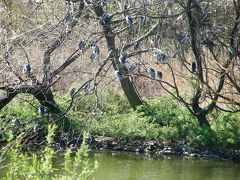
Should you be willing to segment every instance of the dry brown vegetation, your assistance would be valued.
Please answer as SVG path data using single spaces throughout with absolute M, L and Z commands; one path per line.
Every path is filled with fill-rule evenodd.
M 122 1 L 120 7 L 116 0 L 108 3 L 107 7 L 101 5 L 101 1 L 77 1 L 70 6 L 63 1 L 52 1 L 48 0 L 37 3 L 31 0 L 23 2 L 19 0 L 7 1 L 2 0 L 0 6 L 1 18 L 0 22 L 1 34 L 1 48 L 2 56 L 0 62 L 0 74 L 1 98 L 4 99 L 8 94 L 24 85 L 31 87 L 39 84 L 55 92 L 65 93 L 73 87 L 79 87 L 92 78 L 91 84 L 92 92 L 97 94 L 97 89 L 109 89 L 117 91 L 122 88 L 130 103 L 134 101 L 128 91 L 136 91 L 144 98 L 155 98 L 169 93 L 188 108 L 190 112 L 197 117 L 200 123 L 207 124 L 200 120 L 215 108 L 227 111 L 240 111 L 240 67 L 238 47 L 240 43 L 239 38 L 239 12 L 240 4 L 239 0 L 227 1 L 212 1 L 210 5 L 208 1 L 189 0 L 185 1 L 156 1 L 146 2 Z M 130 56 L 127 60 L 126 66 L 129 67 L 133 62 L 138 63 L 138 70 L 122 82 L 117 80 L 114 75 L 115 70 L 127 72 L 117 60 L 123 50 L 127 51 Z M 112 16 L 110 30 L 103 23 L 98 15 L 103 12 L 109 12 Z M 100 54 L 94 62 L 89 61 L 92 52 L 91 45 L 95 40 L 100 49 Z M 162 80 L 151 78 L 145 69 L 150 67 L 162 72 L 163 76 Z M 166 54 L 167 63 L 158 63 L 153 55 L 157 48 Z M 69 22 L 64 22 L 64 17 L 68 8 L 74 8 L 74 18 Z M 143 15 L 149 17 L 149 21 L 145 27 L 139 27 L 139 18 Z M 82 52 L 77 48 L 80 38 L 86 38 L 87 46 Z M 134 24 L 132 28 L 127 27 L 125 20 L 125 13 L 132 16 Z M 51 79 L 44 78 L 49 75 L 43 68 L 46 64 L 50 66 L 50 74 L 62 67 Z M 22 71 L 22 66 L 27 63 L 31 65 L 31 76 L 25 75 Z M 179 36 L 189 34 L 190 38 L 186 43 L 179 43 Z M 134 51 L 133 46 L 137 38 L 141 44 L 140 49 Z M 4 55 L 10 46 L 14 47 L 7 59 Z M 197 68 L 196 72 L 192 72 L 191 67 L 192 62 L 196 62 Z M 151 37 L 157 37 L 157 45 L 151 45 Z M 236 54 L 229 52 L 228 48 L 236 48 Z M 206 6 L 212 6 L 209 12 L 204 12 Z M 136 87 L 131 90 L 127 88 L 132 84 Z M 52 47 L 53 51 L 49 55 L 45 55 Z M 40 100 L 41 105 L 49 106 L 45 102 Z M 84 8 L 79 10 L 80 4 L 84 3 Z M 113 48 L 108 44 L 112 38 Z M 32 92 L 25 90 L 25 93 L 35 94 Z M 57 41 L 57 47 L 52 46 Z M 114 33 L 114 40 L 110 34 Z M 66 65 L 69 60 L 73 61 Z M 202 42 L 208 40 L 207 44 Z M 110 51 L 114 50 L 114 55 Z M 122 8 L 126 5 L 127 9 Z

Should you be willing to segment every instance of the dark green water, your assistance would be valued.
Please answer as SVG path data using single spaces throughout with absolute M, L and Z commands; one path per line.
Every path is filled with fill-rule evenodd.
M 149 158 L 143 155 L 130 154 L 124 153 L 109 153 L 96 153 L 91 156 L 92 160 L 97 160 L 99 164 L 99 168 L 94 174 L 95 180 L 161 180 L 224 180 L 233 180 L 240 179 L 240 165 L 231 162 L 215 161 L 188 160 L 184 160 L 176 158 L 170 159 L 163 159 Z
M 240 179 L 240 164 L 234 164 L 233 162 L 229 162 L 208 160 L 186 160 L 178 158 L 168 158 L 168 159 L 148 157 L 148 156 L 141 154 L 128 153 L 120 152 L 96 152 L 90 154 L 90 163 L 93 163 L 94 161 L 98 161 L 99 166 L 90 179 L 101 180 L 236 180 Z M 54 162 L 54 166 L 60 168 L 63 161 L 63 157 L 58 157 Z M 0 180 L 1 180 L 4 175 L 4 171 L 0 170 Z M 55 173 L 62 173 L 62 170 Z

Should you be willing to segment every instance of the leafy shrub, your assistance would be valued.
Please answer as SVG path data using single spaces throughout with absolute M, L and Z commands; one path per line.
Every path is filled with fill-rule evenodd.
M 188 132 L 188 136 L 186 138 L 186 142 L 190 147 L 195 148 L 204 147 L 208 147 L 210 148 L 215 147 L 216 141 L 216 135 L 214 131 L 210 128 L 205 126 L 201 127 L 202 126 L 194 126 L 196 127 L 192 127 L 192 129 Z
M 10 161 L 7 167 L 7 171 L 3 179 L 61 179 L 65 179 L 63 180 L 70 179 L 74 179 L 78 180 L 79 179 L 84 180 L 88 178 L 93 172 L 97 167 L 97 162 L 95 162 L 93 166 L 89 164 L 88 155 L 88 148 L 84 140 L 80 149 L 76 153 L 75 157 L 71 159 L 71 149 L 67 150 L 64 156 L 64 161 L 62 165 L 64 170 L 65 171 L 59 171 L 59 169 L 55 169 L 53 165 L 53 161 L 55 157 L 53 149 L 50 146 L 53 142 L 54 137 L 56 128 L 56 126 L 48 126 L 48 135 L 47 137 L 48 145 L 39 157 L 35 154 L 30 155 L 23 153 L 19 153 L 17 149 L 10 149 L 8 153 L 9 161 Z M 62 173 L 56 173 L 57 170 Z
M 221 113 L 218 118 L 214 121 L 212 126 L 214 130 L 216 133 L 218 146 L 220 146 L 224 148 L 228 148 L 232 147 L 236 148 L 240 148 L 240 113 L 234 113 L 236 114 L 230 113 Z
M 168 125 L 177 118 L 178 114 L 178 111 L 180 111 L 179 105 L 173 99 L 168 97 L 164 97 L 164 98 L 148 101 L 146 105 L 140 106 L 137 110 L 138 114 L 143 117 L 149 117 L 151 120 L 152 121 L 160 125 L 160 126 L 164 126 Z
M 36 119 L 38 116 L 38 111 L 36 107 L 37 107 L 37 103 L 35 102 L 33 102 L 33 105 L 29 105 L 28 103 L 23 101 L 23 102 L 14 103 L 10 104 L 2 109 L 0 113 L 0 122 L 7 122 L 11 121 L 13 117 L 17 117 L 23 121 L 28 121 L 34 119 Z
M 92 122 L 91 132 L 94 134 L 116 137 L 122 139 L 134 138 L 155 139 L 157 138 L 159 133 L 158 128 L 156 124 L 151 123 L 150 124 L 148 119 L 139 117 L 136 113 L 132 112 L 131 114 L 119 115 L 107 116 L 103 116 L 100 120 L 96 121 L 96 120 Z
M 128 113 L 132 111 L 130 106 L 127 100 L 123 94 L 118 93 L 108 90 L 106 90 L 101 94 L 102 98 L 102 102 L 101 104 L 102 108 L 101 110 L 106 113 L 115 115 L 116 114 L 121 114 Z
M 138 107 L 136 111 L 132 111 L 131 108 L 123 95 L 106 90 L 98 95 L 101 97 L 101 105 L 98 110 L 91 113 L 95 106 L 96 101 L 94 95 L 85 96 L 82 98 L 76 100 L 73 107 L 66 117 L 71 122 L 71 126 L 78 130 L 84 128 L 93 134 L 91 135 L 99 135 L 110 136 L 125 139 L 133 138 L 152 139 L 171 141 L 184 141 L 190 146 L 197 148 L 202 147 L 240 148 L 240 117 L 239 113 L 234 114 L 228 113 L 222 113 L 218 114 L 214 111 L 209 117 L 215 120 L 212 120 L 211 129 L 206 127 L 200 127 L 198 122 L 194 116 L 190 114 L 188 110 L 182 106 L 171 97 L 165 97 L 148 101 L 143 105 Z M 36 109 L 26 103 L 5 107 L 4 111 L 1 111 L 0 118 L 0 123 L 1 127 L 7 127 L 5 122 L 10 121 L 13 116 L 18 116 L 22 118 L 26 121 L 31 118 L 37 118 Z M 57 101 L 64 110 L 69 104 L 69 95 L 67 96 L 58 96 Z M 7 137 L 10 133 L 2 134 Z

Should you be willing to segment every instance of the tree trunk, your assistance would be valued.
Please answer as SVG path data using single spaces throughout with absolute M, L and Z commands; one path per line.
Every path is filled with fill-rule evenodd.
M 201 113 L 201 112 L 198 114 L 196 114 L 196 117 L 198 121 L 201 126 L 205 126 L 210 127 L 210 125 L 208 121 L 205 113 Z
M 24 94 L 24 93 L 33 95 L 39 102 L 41 105 L 46 107 L 49 108 L 50 112 L 53 113 L 57 114 L 60 112 L 55 102 L 52 92 L 50 88 L 46 86 L 41 86 L 37 85 L 33 86 L 28 85 L 24 85 L 14 89 L 16 88 L 6 88 L 7 96 L 4 98 L 0 99 L 0 109 L 1 109 L 11 102 L 11 100 L 15 98 L 18 94 Z
M 103 24 L 102 22 L 103 32 L 104 30 L 105 37 L 107 44 L 108 50 L 113 52 L 111 55 L 110 59 L 112 60 L 113 67 L 115 70 L 120 69 L 124 71 L 124 67 L 119 67 L 121 66 L 118 60 L 119 56 L 119 54 L 118 50 L 115 45 L 115 36 L 112 30 L 110 23 L 108 24 Z M 127 98 L 129 103 L 134 110 L 136 110 L 137 106 L 142 105 L 143 103 L 136 89 L 128 76 L 121 80 L 121 86 Z M 102 16 L 104 12 L 102 8 L 99 4 L 95 4 L 94 7 L 95 12 L 97 16 L 98 17 L 102 17 Z
M 46 87 L 42 87 L 38 89 L 32 93 L 34 97 L 38 100 L 41 105 L 45 107 L 48 107 L 51 113 L 57 114 L 61 112 L 60 111 L 58 108 L 54 99 L 54 97 L 50 88 Z
M 199 103 L 193 103 L 192 107 L 195 114 L 195 118 L 196 117 L 198 121 L 201 126 L 205 126 L 210 127 L 210 125 L 207 119 L 207 115 L 203 109 L 197 104 Z
M 136 110 L 137 106 L 142 105 L 143 103 L 138 94 L 133 84 L 130 80 L 128 76 L 127 78 L 124 78 L 121 82 L 121 86 L 128 100 L 128 101 L 133 109 Z

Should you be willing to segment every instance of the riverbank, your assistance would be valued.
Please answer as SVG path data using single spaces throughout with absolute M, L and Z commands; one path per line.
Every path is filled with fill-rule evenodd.
M 120 151 L 135 152 L 153 155 L 155 156 L 164 157 L 177 156 L 186 159 L 198 159 L 221 160 L 229 160 L 240 163 L 240 150 L 228 149 L 223 150 L 215 149 L 204 148 L 198 149 L 194 149 L 187 147 L 184 143 L 180 142 L 163 142 L 152 140 L 119 140 L 115 138 L 109 137 L 97 136 L 93 136 L 88 139 L 88 145 L 91 150 L 100 150 L 102 151 L 107 150 Z
M 212 160 L 226 160 L 235 162 L 240 164 L 240 150 L 231 148 L 224 149 L 216 148 L 201 147 L 197 148 L 192 148 L 180 141 L 176 142 L 166 141 L 151 140 L 137 139 L 120 139 L 112 137 L 100 136 L 89 136 L 86 140 L 90 151 L 104 151 L 127 152 L 131 152 L 144 154 L 153 156 L 157 158 L 162 158 L 177 157 L 185 159 Z M 56 137 L 57 141 L 52 144 L 53 148 L 57 154 L 61 154 L 65 152 L 69 147 L 73 153 L 79 148 L 81 147 L 82 140 L 82 136 L 77 134 L 73 134 L 71 135 L 66 135 L 67 139 L 66 142 Z M 27 146 L 28 150 L 37 151 L 44 148 L 44 144 L 41 148 L 40 144 L 35 144 L 31 140 Z M 6 145 L 6 142 L 0 144 L 0 147 Z
M 112 94 L 111 97 L 108 95 L 102 99 L 106 99 L 101 106 L 101 109 L 97 110 L 93 113 L 89 113 L 94 106 L 95 100 L 93 96 L 86 97 L 76 101 L 72 109 L 62 121 L 63 123 L 59 124 L 55 139 L 56 151 L 64 150 L 68 147 L 78 147 L 81 141 L 79 133 L 85 131 L 89 133 L 88 143 L 91 149 L 103 150 L 126 151 L 153 154 L 159 156 L 180 156 L 193 159 L 195 158 L 202 159 L 206 158 L 213 159 L 227 159 L 238 162 L 239 160 L 240 138 L 240 114 L 236 113 L 212 112 L 209 118 L 212 127 L 200 126 L 196 119 L 189 113 L 187 109 L 170 97 L 166 97 L 147 101 L 147 103 L 139 107 L 135 112 L 131 109 L 123 96 L 118 94 Z M 7 107 L 1 113 L 0 120 L 1 124 L 0 143 L 15 143 L 16 137 L 24 150 L 37 151 L 43 149 L 46 141 L 48 122 L 51 117 L 47 116 L 39 118 L 33 106 L 24 103 L 18 104 L 11 107 Z M 14 128 L 14 124 L 11 123 L 14 117 L 18 117 L 21 124 L 20 128 Z M 63 97 L 62 101 L 59 97 L 59 102 L 68 102 Z M 71 129 L 65 129 L 66 121 Z M 65 109 L 66 104 L 62 103 L 62 109 Z M 33 129 L 38 123 L 38 129 Z
M 128 152 L 132 152 L 144 154 L 153 156 L 157 158 L 162 158 L 177 157 L 185 159 L 211 160 L 221 160 L 226 161 L 224 160 L 232 161 L 238 163 L 240 162 L 240 150 L 234 149 L 229 149 L 211 148 L 205 147 L 197 148 L 192 148 L 182 142 L 159 141 L 155 140 L 133 139 L 120 139 L 112 137 L 100 136 L 91 136 L 86 139 L 86 143 L 88 144 L 90 151 L 101 151 Z M 69 147 L 73 153 L 81 146 L 82 140 L 79 135 L 72 139 L 76 140 L 70 140 L 68 144 Z M 55 150 L 61 153 L 65 151 L 68 147 L 61 147 L 55 146 Z M 62 143 L 56 143 L 60 145 L 64 143 Z

